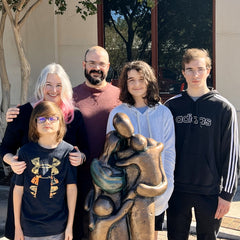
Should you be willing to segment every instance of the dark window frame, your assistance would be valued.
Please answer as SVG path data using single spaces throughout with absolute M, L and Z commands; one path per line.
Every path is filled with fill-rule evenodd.
M 158 69 L 158 32 L 157 17 L 158 19 L 157 10 L 157 0 L 155 0 L 155 6 L 152 10 L 152 14 L 151 18 L 152 24 L 151 26 L 152 30 L 152 66 L 154 69 L 157 75 L 158 75 L 157 69 Z M 213 4 L 213 10 L 212 15 L 213 27 L 212 32 L 213 46 L 212 67 L 213 83 L 213 87 L 216 88 L 216 69 L 215 65 L 216 61 L 216 43 L 215 45 L 216 39 L 216 0 L 212 0 Z M 97 16 L 97 21 L 98 41 L 98 45 L 103 47 L 104 45 L 104 23 L 103 0 L 100 1 L 102 2 L 98 5 Z M 170 97 L 170 94 L 163 94 L 166 95 L 166 98 Z M 165 98 L 164 96 L 161 97 Z

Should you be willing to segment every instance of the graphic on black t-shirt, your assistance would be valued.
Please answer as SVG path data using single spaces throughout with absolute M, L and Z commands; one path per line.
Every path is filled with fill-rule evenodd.
M 51 165 L 48 161 L 46 162 L 43 161 L 38 157 L 31 160 L 34 166 L 31 171 L 35 176 L 31 179 L 31 183 L 33 184 L 35 184 L 30 186 L 30 191 L 34 198 L 35 197 L 36 199 L 39 182 L 40 179 L 51 179 L 50 184 L 50 189 L 49 198 L 53 198 L 53 197 L 57 192 L 58 188 L 57 183 L 58 185 L 59 181 L 55 176 L 59 174 L 59 170 L 58 170 L 57 166 L 59 166 L 61 162 L 58 159 L 54 158 L 52 159 L 52 163 Z

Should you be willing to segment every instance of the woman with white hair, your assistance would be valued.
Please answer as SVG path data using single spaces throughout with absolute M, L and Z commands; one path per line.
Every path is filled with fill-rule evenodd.
M 69 160 L 73 166 L 78 166 L 86 160 L 86 154 L 88 154 L 88 142 L 83 118 L 81 112 L 77 109 L 74 108 L 72 97 L 72 88 L 71 83 L 67 74 L 61 65 L 55 63 L 51 63 L 42 70 L 36 83 L 33 100 L 17 108 L 10 108 L 7 114 L 7 119 L 13 118 L 8 124 L 0 148 L 0 154 L 4 163 L 10 165 L 14 173 L 21 174 L 27 166 L 24 161 L 18 161 L 18 157 L 16 155 L 18 149 L 26 143 L 28 143 L 28 133 L 30 116 L 35 105 L 42 101 L 48 101 L 55 102 L 60 108 L 62 110 L 67 127 L 67 131 L 64 140 L 69 143 L 75 146 L 76 152 L 70 153 Z M 15 177 L 13 176 L 10 189 L 8 204 L 8 210 L 7 219 L 5 227 L 5 236 L 10 239 L 14 239 L 14 227 L 13 204 L 12 190 L 14 186 L 14 181 Z M 80 224 L 76 218 L 80 214 L 76 214 L 75 219 L 76 220 L 74 224 Z M 78 172 L 81 171 L 81 167 L 78 167 Z M 80 210 L 77 207 L 76 212 Z M 80 201 L 79 197 L 77 201 Z

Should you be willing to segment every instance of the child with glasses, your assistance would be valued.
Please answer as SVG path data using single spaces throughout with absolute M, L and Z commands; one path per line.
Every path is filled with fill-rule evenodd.
M 76 188 L 77 174 L 76 167 L 72 166 L 69 161 L 69 153 L 73 151 L 74 147 L 63 140 L 66 129 L 64 118 L 62 112 L 55 103 L 47 101 L 43 101 L 34 108 L 29 123 L 29 138 L 30 142 L 24 145 L 19 152 L 19 159 L 25 161 L 27 166 L 23 173 L 16 176 L 16 184 L 14 188 L 13 196 L 15 223 L 15 239 L 20 240 L 36 240 L 34 239 L 55 240 L 72 239 L 72 228 L 77 195 L 77 186 Z

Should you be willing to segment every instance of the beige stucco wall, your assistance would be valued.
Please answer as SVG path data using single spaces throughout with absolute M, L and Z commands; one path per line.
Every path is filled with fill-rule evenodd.
M 16 89 L 20 89 L 20 79 L 19 77 L 21 73 L 20 74 L 19 64 L 19 60 L 17 56 L 17 51 L 15 43 L 12 32 L 10 27 L 10 23 L 7 18 L 4 34 L 4 43 L 5 57 L 8 75 L 11 86 L 11 101 L 18 101 L 19 103 L 20 95 L 20 91 L 16 91 Z M 0 97 L 2 93 L 0 88 Z
M 26 54 L 31 66 L 31 74 L 29 88 L 29 96 L 32 96 L 35 83 L 40 72 L 43 67 L 52 62 L 56 62 L 61 64 L 69 75 L 73 86 L 75 86 L 84 81 L 84 77 L 82 69 L 82 62 L 85 51 L 88 47 L 97 44 L 97 15 L 89 17 L 84 21 L 75 11 L 75 6 L 74 1 L 68 1 L 68 11 L 63 15 L 54 16 L 54 6 L 48 4 L 48 1 L 42 1 L 42 2 L 29 17 L 22 30 L 21 31 Z M 20 102 L 20 83 L 21 79 L 19 65 L 18 57 L 11 28 L 9 23 L 7 23 L 4 36 L 5 53 L 7 62 L 7 66 L 11 88 L 11 106 Z
M 240 69 L 240 16 L 239 12 L 240 8 L 240 0 L 217 0 L 216 3 L 216 87 L 219 92 L 224 96 L 231 101 L 237 110 L 238 116 L 239 122 L 240 120 L 240 77 L 239 73 Z
M 73 11 L 68 11 L 64 16 L 58 17 L 57 25 L 57 33 L 58 57 L 59 61 L 64 67 L 70 76 L 73 87 L 84 81 L 84 75 L 82 69 L 82 60 L 83 62 L 85 52 L 90 46 L 97 45 L 97 15 L 89 17 L 85 21 L 78 15 Z M 75 9 L 76 2 L 72 1 L 69 1 L 68 8 Z
M 22 30 L 22 35 L 27 56 L 31 65 L 30 95 L 32 95 L 32 90 L 38 75 L 43 67 L 47 64 L 54 61 L 62 64 L 70 76 L 73 87 L 84 80 L 81 64 L 85 50 L 90 46 L 97 44 L 97 19 L 96 15 L 87 18 L 87 21 L 83 21 L 80 16 L 75 13 L 74 1 L 68 1 L 68 11 L 62 16 L 54 16 L 54 6 L 48 4 L 48 0 L 43 2 L 28 19 Z M 239 99 L 240 79 L 239 75 L 240 37 L 240 13 L 239 15 L 240 4 L 240 0 L 216 0 L 216 87 L 219 92 L 233 103 L 237 110 L 240 118 L 240 103 Z M 5 52 L 9 77 L 12 86 L 11 91 L 11 105 L 19 103 L 20 95 L 20 77 L 19 62 L 17 56 L 16 49 L 9 22 L 6 27 L 4 38 L 4 43 L 6 48 Z

